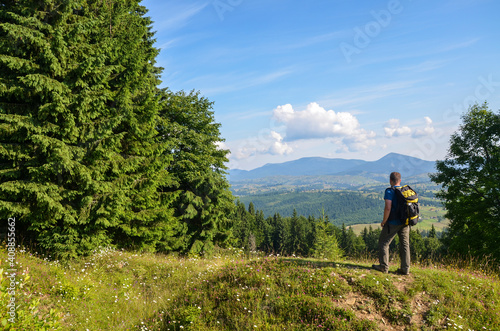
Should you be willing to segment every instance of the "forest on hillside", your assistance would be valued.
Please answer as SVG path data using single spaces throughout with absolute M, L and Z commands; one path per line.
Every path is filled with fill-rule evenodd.
M 263 211 L 265 216 L 271 216 L 277 213 L 283 216 L 291 217 L 294 209 L 299 215 L 310 216 L 318 216 L 322 210 L 328 215 L 331 222 L 336 225 L 340 225 L 344 223 L 348 225 L 362 223 L 370 223 L 376 221 L 380 218 L 380 207 L 382 203 L 382 199 L 370 195 L 366 196 L 358 192 L 350 192 L 320 191 L 318 192 L 295 192 L 276 194 L 253 195 L 240 198 L 241 202 L 247 205 L 251 202 L 258 209 Z
M 383 187 L 380 192 L 366 191 L 352 191 L 344 190 L 340 191 L 324 190 L 318 190 L 303 192 L 278 192 L 241 196 L 237 199 L 247 206 L 252 203 L 256 209 L 261 210 L 265 216 L 272 216 L 276 213 L 286 217 L 292 216 L 294 209 L 298 215 L 319 217 L 324 212 L 328 217 L 330 222 L 336 226 L 372 223 L 378 223 L 382 217 L 383 197 Z M 419 189 L 420 204 L 423 206 L 432 206 L 438 208 L 442 208 L 442 202 L 433 196 L 433 193 L 417 186 Z

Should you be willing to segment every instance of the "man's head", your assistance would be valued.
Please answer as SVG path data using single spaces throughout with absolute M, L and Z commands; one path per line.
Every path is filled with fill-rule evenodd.
M 400 184 L 401 182 L 401 174 L 398 172 L 392 172 L 390 175 L 390 182 L 391 186 L 395 186 Z

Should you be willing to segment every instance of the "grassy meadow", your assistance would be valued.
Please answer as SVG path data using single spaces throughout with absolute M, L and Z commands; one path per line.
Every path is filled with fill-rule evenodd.
M 444 208 L 440 207 L 432 206 L 425 206 L 420 206 L 420 217 L 419 221 L 417 225 L 412 227 L 413 231 L 418 229 L 420 231 L 425 230 L 430 231 L 433 224 L 436 231 L 441 233 L 449 224 L 449 220 L 445 218 L 445 212 Z M 365 227 L 369 227 L 371 225 L 373 229 L 380 227 L 380 223 L 382 220 L 381 218 L 379 223 L 368 223 L 351 225 L 348 227 L 352 227 L 354 232 L 358 235 L 362 232 Z
M 14 323 L 8 322 L 7 305 L 11 296 L 7 291 L 9 282 L 7 270 L 10 266 L 6 250 L 0 250 L 2 263 L 1 324 L 5 330 L 273 330 L 432 330 L 450 329 L 471 330 L 497 330 L 500 325 L 500 281 L 497 273 L 483 265 L 444 265 L 413 266 L 410 276 L 401 276 L 394 273 L 398 262 L 393 262 L 390 273 L 384 274 L 370 269 L 372 261 L 332 261 L 246 254 L 240 250 L 227 250 L 209 258 L 188 258 L 157 254 L 141 254 L 105 249 L 86 257 L 64 264 L 18 249 L 15 258 L 17 273 L 15 295 L 17 316 Z

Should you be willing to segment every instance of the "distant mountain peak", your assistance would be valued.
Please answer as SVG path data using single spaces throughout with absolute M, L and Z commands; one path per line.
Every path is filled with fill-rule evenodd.
M 413 176 L 433 172 L 435 171 L 435 162 L 422 160 L 418 158 L 392 152 L 375 161 L 367 161 L 356 159 L 328 158 L 318 157 L 306 157 L 291 161 L 280 163 L 269 163 L 263 166 L 249 171 L 234 169 L 229 171 L 231 182 L 269 177 L 274 176 L 311 176 L 334 175 L 362 175 L 371 178 L 387 178 L 392 171 L 397 171 L 401 173 L 403 178 L 407 178 Z

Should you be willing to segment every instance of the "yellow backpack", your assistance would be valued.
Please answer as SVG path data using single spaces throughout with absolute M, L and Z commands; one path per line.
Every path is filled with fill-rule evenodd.
M 418 195 L 409 185 L 405 185 L 400 187 L 392 187 L 395 191 L 398 201 L 398 206 L 396 212 L 397 218 L 401 220 L 404 224 L 412 226 L 416 225 L 419 219 L 419 212 Z

